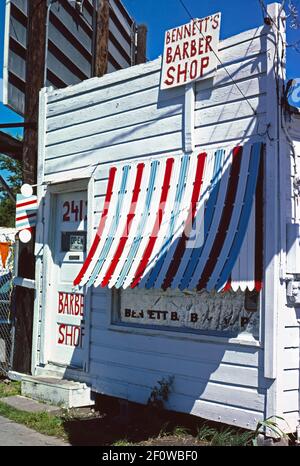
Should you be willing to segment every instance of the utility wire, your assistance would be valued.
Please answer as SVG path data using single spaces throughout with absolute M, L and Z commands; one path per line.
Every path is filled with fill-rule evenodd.
M 255 116 L 258 114 L 252 105 L 249 100 L 241 89 L 240 87 L 235 80 L 219 57 L 219 56 L 214 49 L 210 46 L 213 53 L 222 67 L 223 67 L 226 73 L 230 79 L 236 87 L 242 96 L 248 104 L 252 111 Z M 185 4 L 183 0 L 179 0 L 179 1 L 181 5 L 184 9 L 191 20 L 193 20 L 194 19 L 191 13 Z M 202 36 L 204 39 L 205 37 L 200 28 L 196 23 L 197 28 Z

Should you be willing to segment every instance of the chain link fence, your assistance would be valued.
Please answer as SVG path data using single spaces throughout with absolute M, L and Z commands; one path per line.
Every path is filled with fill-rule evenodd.
M 14 235 L 12 234 L 4 233 L 0 231 L 0 376 L 6 376 L 11 366 L 12 338 L 11 309 L 12 292 L 13 288 L 14 266 L 15 248 Z

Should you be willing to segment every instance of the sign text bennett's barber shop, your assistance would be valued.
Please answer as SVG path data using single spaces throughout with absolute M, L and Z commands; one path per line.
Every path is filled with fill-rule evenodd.
M 216 14 L 202 19 L 196 19 L 185 25 L 167 31 L 165 37 L 164 53 L 163 62 L 161 84 L 161 89 L 166 89 L 186 84 L 193 81 L 213 76 L 216 70 L 218 62 L 217 56 L 219 47 L 220 28 L 221 20 L 221 13 Z

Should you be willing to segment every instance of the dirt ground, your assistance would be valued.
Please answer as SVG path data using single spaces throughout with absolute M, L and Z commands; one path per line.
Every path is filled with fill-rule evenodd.
M 89 414 L 77 416 L 78 414 L 70 412 L 70 418 L 64 421 L 64 426 L 69 442 L 73 445 L 98 446 L 115 445 L 127 445 L 132 444 L 136 445 L 157 446 L 192 446 L 209 445 L 210 441 L 204 441 L 197 438 L 198 429 L 204 424 L 217 431 L 229 428 L 216 423 L 208 423 L 194 416 L 181 414 L 139 405 L 132 403 L 128 403 L 128 408 L 122 409 L 122 416 L 120 413 L 120 406 L 117 400 L 104 396 L 99 396 L 97 400 L 95 412 L 93 415 Z M 236 431 L 238 435 L 246 431 Z

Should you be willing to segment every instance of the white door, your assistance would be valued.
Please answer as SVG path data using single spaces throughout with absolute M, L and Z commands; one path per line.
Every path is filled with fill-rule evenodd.
M 87 205 L 87 191 L 78 191 L 55 195 L 55 219 L 55 225 L 51 249 L 53 259 L 49 287 L 50 291 L 48 295 L 49 299 L 48 318 L 50 332 L 45 331 L 48 350 L 48 362 L 55 364 L 83 369 L 85 360 L 87 342 L 85 338 L 85 291 L 74 291 L 73 282 L 81 268 L 86 256 Z

